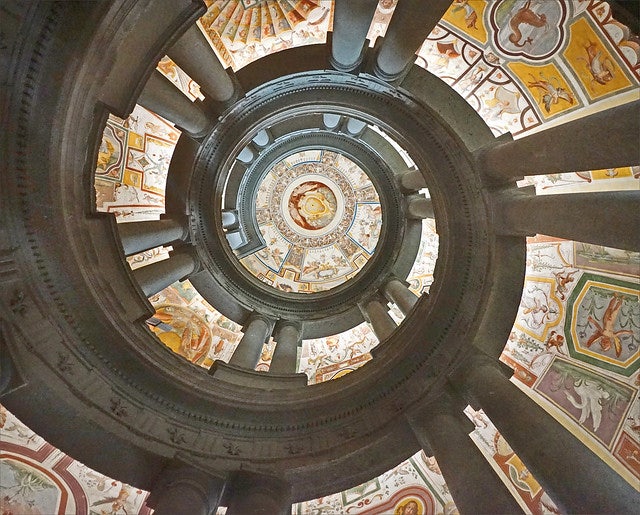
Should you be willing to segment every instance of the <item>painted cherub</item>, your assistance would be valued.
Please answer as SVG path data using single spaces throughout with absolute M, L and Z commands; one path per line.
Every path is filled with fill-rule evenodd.
M 616 357 L 620 357 L 622 350 L 622 346 L 620 336 L 624 334 L 633 334 L 633 330 L 624 330 L 614 331 L 614 327 L 620 310 L 622 306 L 623 300 L 615 293 L 605 311 L 602 321 L 602 326 L 590 314 L 587 321 L 596 327 L 596 330 L 586 343 L 587 348 L 599 341 L 602 351 L 608 351 L 614 344 Z

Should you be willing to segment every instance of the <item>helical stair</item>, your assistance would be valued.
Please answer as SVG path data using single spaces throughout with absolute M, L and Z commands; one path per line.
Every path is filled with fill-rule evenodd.
M 566 194 L 561 205 L 515 184 L 525 175 L 637 165 L 640 102 L 636 101 L 519 139 L 495 137 L 477 113 L 440 80 L 414 64 L 414 54 L 451 2 L 399 0 L 385 36 L 370 49 L 364 42 L 377 1 L 336 1 L 328 43 L 290 49 L 264 57 L 235 72 L 224 68 L 194 22 L 207 11 L 201 0 L 117 1 L 105 2 L 43 2 L 22 4 L 6 37 L 15 43 L 1 73 L 10 90 L 4 106 L 10 130 L 2 140 L 7 165 L 1 179 L 3 269 L 10 323 L 3 323 L 3 403 L 50 441 L 94 469 L 152 492 L 149 503 L 159 513 L 210 513 L 220 504 L 230 513 L 286 513 L 291 503 L 349 488 L 387 470 L 423 447 L 445 457 L 447 446 L 466 446 L 458 417 L 467 402 L 483 408 L 557 504 L 566 511 L 633 512 L 638 493 L 508 381 L 497 362 L 516 317 L 524 280 L 526 235 L 540 233 L 632 250 L 640 249 L 640 232 L 619 214 L 637 212 L 638 192 Z M 97 152 L 109 113 L 125 119 L 137 103 L 165 118 L 182 130 L 168 173 L 165 212 L 161 220 L 116 224 L 114 216 L 96 211 L 93 181 Z M 345 238 L 356 211 L 356 199 L 378 201 L 382 219 L 378 239 L 360 268 L 322 290 L 267 285 L 245 260 L 268 245 L 259 220 L 276 214 L 256 203 L 256 194 L 270 176 L 271 197 L 286 216 L 272 223 L 310 247 Z M 211 305 L 243 328 L 244 335 L 228 364 L 217 360 L 208 371 L 180 358 L 158 343 L 147 325 L 154 312 L 148 298 L 172 283 L 187 278 Z M 311 386 L 296 368 L 296 350 L 303 338 L 319 338 L 351 328 L 367 320 L 380 341 L 369 364 L 339 379 Z M 471 452 L 465 472 L 445 477 L 460 512 L 512 512 L 520 509 L 499 481 L 484 474 Z M 405 283 L 419 249 L 421 223 L 435 217 L 439 241 L 438 258 L 430 291 L 418 298 Z M 206 100 L 189 101 L 155 69 L 166 54 L 199 85 Z M 172 245 L 170 258 L 131 271 L 125 258 L 158 245 Z M 262 345 L 271 336 L 277 345 L 269 373 L 255 371 Z M 499 493 L 476 497 L 464 490 L 471 480 Z M 558 480 L 559 471 L 575 460 L 575 483 Z M 558 429 L 548 443 L 530 436 L 550 425 Z M 94 452 L 99 441 L 121 450 L 118 457 Z M 400 325 L 388 314 L 387 302 L 395 303 L 405 317 Z M 356 190 L 347 179 L 357 168 L 361 181 Z M 590 224 L 576 223 L 588 205 Z M 584 137 L 579 141 L 563 137 L 578 129 Z M 323 227 L 299 225 L 302 221 L 323 220 Z

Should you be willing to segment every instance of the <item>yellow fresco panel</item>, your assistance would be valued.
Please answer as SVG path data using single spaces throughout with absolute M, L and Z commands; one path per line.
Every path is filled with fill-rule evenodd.
M 592 100 L 629 87 L 631 83 L 602 41 L 583 17 L 570 26 L 570 41 L 564 52 L 564 56 Z
M 557 67 L 552 63 L 541 66 L 535 66 L 518 62 L 511 62 L 507 65 L 520 79 L 526 86 L 537 103 L 544 117 L 549 118 L 576 106 L 578 102 L 575 94 Z
M 125 169 L 123 177 L 123 183 L 127 185 L 133 186 L 137 188 L 141 188 L 142 180 L 142 174 L 141 172 Z
M 516 487 L 522 490 L 527 491 L 530 493 L 531 498 L 535 497 L 540 491 L 541 487 L 522 462 L 518 456 L 514 454 L 506 463 L 510 469 L 510 475 L 512 480 Z
M 484 25 L 483 18 L 484 11 L 487 3 L 483 0 L 455 0 L 443 17 L 443 19 L 478 41 L 486 45 L 488 38 L 487 31 Z
M 631 167 L 620 168 L 606 169 L 591 171 L 591 175 L 594 180 L 631 177 L 632 173 Z
M 133 148 L 139 150 L 144 150 L 144 141 L 142 136 L 130 130 L 128 137 L 128 144 L 129 148 Z

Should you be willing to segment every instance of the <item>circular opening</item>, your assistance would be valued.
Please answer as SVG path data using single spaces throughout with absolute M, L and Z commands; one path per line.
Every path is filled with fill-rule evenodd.
M 334 150 L 318 148 L 295 152 L 280 160 L 270 168 L 259 184 L 256 196 L 256 222 L 262 241 L 261 247 L 239 261 L 255 277 L 279 290 L 294 293 L 312 293 L 329 290 L 346 282 L 361 271 L 373 254 L 379 239 L 382 225 L 382 209 L 377 191 L 366 172 L 348 157 Z

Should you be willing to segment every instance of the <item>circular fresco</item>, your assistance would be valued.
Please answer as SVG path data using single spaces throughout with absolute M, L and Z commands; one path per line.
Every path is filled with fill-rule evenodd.
M 345 155 L 325 148 L 297 152 L 278 161 L 269 169 L 259 186 L 256 198 L 256 221 L 265 246 L 241 260 L 245 268 L 262 281 L 280 290 L 295 293 L 311 293 L 325 291 L 344 283 L 359 272 L 372 256 L 379 238 L 382 221 L 382 211 L 377 191 L 364 170 Z
M 295 224 L 302 229 L 316 231 L 326 228 L 336 217 L 337 202 L 336 197 L 331 188 L 322 182 L 316 181 L 306 181 L 298 186 L 296 186 L 286 200 L 289 215 Z

